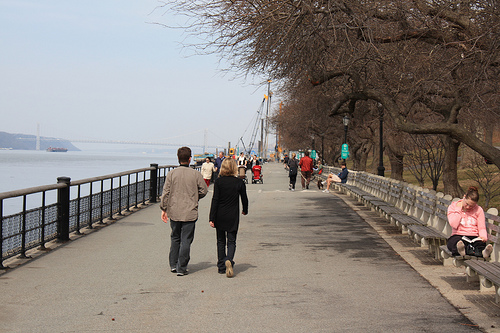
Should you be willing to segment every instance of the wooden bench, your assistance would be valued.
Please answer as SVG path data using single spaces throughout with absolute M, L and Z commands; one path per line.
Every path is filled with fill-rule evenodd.
M 496 214 L 498 214 L 498 210 L 494 208 L 490 208 L 485 214 L 486 223 L 486 227 L 488 231 L 488 243 L 491 243 L 494 247 L 494 252 L 495 254 L 496 247 L 500 246 L 500 245 L 497 245 L 499 238 L 498 236 L 500 232 L 500 217 Z M 443 260 L 443 264 L 446 265 L 451 260 L 454 266 L 458 267 L 463 265 L 466 260 L 480 260 L 484 261 L 483 258 L 472 257 L 467 255 L 465 256 L 453 256 L 451 252 L 446 245 L 440 246 L 441 256 Z M 499 259 L 497 254 L 495 258 L 496 262 Z
M 495 294 L 495 302 L 499 304 L 500 273 L 499 252 L 499 248 L 500 219 L 497 208 L 491 208 L 485 213 L 486 225 L 488 232 L 488 242 L 493 244 L 493 253 L 489 259 L 494 261 L 472 260 L 477 258 L 471 258 L 463 261 L 463 264 L 466 268 L 467 277 L 468 281 L 472 280 L 477 277 L 481 281 L 480 288 L 481 291 L 488 291 L 494 288 Z
M 411 225 L 424 225 L 423 222 L 411 216 L 404 214 L 391 214 L 391 219 L 395 225 L 399 227 L 401 229 L 402 233 L 407 233 L 408 231 L 408 227 Z
M 430 252 L 433 254 L 436 259 L 440 259 L 441 253 L 440 246 L 446 244 L 447 236 L 446 234 L 434 228 L 433 223 L 435 214 L 437 195 L 433 192 L 421 191 L 417 191 L 414 199 L 415 201 L 414 208 L 412 209 L 413 215 L 412 217 L 421 223 L 415 223 L 415 221 L 408 221 L 407 230 L 409 236 L 411 237 L 423 247 L 428 247 Z
M 415 198 L 413 213 L 412 215 L 416 218 L 422 221 L 427 225 L 431 225 L 430 220 L 435 214 L 436 200 L 436 192 L 417 191 Z
M 416 241 L 421 244 L 422 247 L 428 247 L 431 254 L 433 254 L 436 259 L 440 259 L 440 246 L 446 244 L 447 240 L 447 236 L 443 233 L 433 228 L 426 225 L 413 224 L 408 226 L 408 235 Z
M 403 186 L 401 193 L 400 199 L 396 202 L 396 207 L 398 207 L 404 213 L 410 215 L 412 215 L 414 207 L 416 194 L 417 191 L 414 188 L 407 185 L 408 186 Z
M 476 276 L 479 278 L 481 291 L 485 291 L 489 290 L 494 286 L 495 292 L 495 302 L 499 304 L 500 270 L 500 262 L 490 262 L 478 260 L 467 260 L 464 262 L 467 267 L 466 270 L 468 277 L 472 277 Z

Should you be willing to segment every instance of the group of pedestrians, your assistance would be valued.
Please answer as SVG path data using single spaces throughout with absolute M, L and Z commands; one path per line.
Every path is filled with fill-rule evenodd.
M 288 170 L 290 182 L 289 183 L 289 190 L 294 191 L 297 177 L 300 170 L 301 182 L 302 190 L 309 189 L 311 179 L 314 168 L 314 160 L 308 155 L 310 155 L 308 151 L 305 151 L 303 157 L 298 161 L 294 152 L 290 158 L 285 153 L 284 161 L 285 169 Z M 332 182 L 336 182 L 347 183 L 348 171 L 346 167 L 346 163 L 342 161 L 341 165 L 342 171 L 337 175 L 329 174 L 326 181 L 327 187 L 323 192 L 329 192 L 329 187 Z
M 215 182 L 209 217 L 209 225 L 216 229 L 217 251 L 217 262 L 218 272 L 229 277 L 233 276 L 234 257 L 236 246 L 236 240 L 239 224 L 239 201 L 241 197 L 243 215 L 248 214 L 248 200 L 244 181 L 236 177 L 237 173 L 236 161 L 231 158 L 224 158 L 222 151 L 214 163 L 207 159 L 201 173 L 189 167 L 191 160 L 191 149 L 187 147 L 180 147 L 177 152 L 179 167 L 167 173 L 160 202 L 161 218 L 165 223 L 170 223 L 171 231 L 171 241 L 169 257 L 170 270 L 178 276 L 183 276 L 188 274 L 187 266 L 190 259 L 190 248 L 194 239 L 195 225 L 198 219 L 198 201 L 207 195 L 212 173 L 217 175 Z
M 295 191 L 295 187 L 297 176 L 300 170 L 302 190 L 309 189 L 309 186 L 314 166 L 314 161 L 309 157 L 309 153 L 307 150 L 304 154 L 305 156 L 300 159 L 300 161 L 296 159 L 296 154 L 292 153 L 291 159 L 286 154 L 284 160 L 285 168 L 288 169 L 290 181 L 289 186 L 289 190 Z
M 234 274 L 234 259 L 239 222 L 240 207 L 239 202 L 241 198 L 242 207 L 241 214 L 247 216 L 249 204 L 244 181 L 237 177 L 238 166 L 233 158 L 224 158 L 222 151 L 214 163 L 207 159 L 201 173 L 189 167 L 191 160 L 191 149 L 187 147 L 180 147 L 177 152 L 179 167 L 167 173 L 160 204 L 161 212 L 161 219 L 171 227 L 169 261 L 171 272 L 181 276 L 188 274 L 187 266 L 190 260 L 190 247 L 194 239 L 195 225 L 198 218 L 198 201 L 206 196 L 212 173 L 217 173 L 209 215 L 209 225 L 216 229 L 217 261 L 217 272 L 231 278 Z M 451 204 L 447 213 L 449 223 L 452 228 L 452 235 L 448 240 L 447 245 L 452 254 L 463 256 L 467 255 L 488 258 L 493 250 L 492 244 L 485 244 L 488 240 L 484 212 L 478 204 L 479 197 L 478 188 L 471 186 L 462 199 Z M 313 168 L 313 162 L 307 151 L 304 157 L 297 161 L 295 153 L 285 162 L 289 172 L 290 182 L 289 189 L 294 191 L 297 176 L 300 168 L 302 189 L 308 189 Z M 327 193 L 332 182 L 346 182 L 348 173 L 345 163 L 341 163 L 342 170 L 338 175 L 330 174 L 327 178 Z

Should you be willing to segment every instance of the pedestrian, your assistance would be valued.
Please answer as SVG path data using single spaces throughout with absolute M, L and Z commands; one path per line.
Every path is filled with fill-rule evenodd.
M 478 189 L 472 185 L 462 199 L 451 203 L 448 209 L 447 214 L 449 223 L 452 228 L 452 234 L 447 242 L 448 249 L 456 256 L 458 255 L 463 256 L 467 255 L 479 257 L 486 259 L 489 257 L 493 249 L 491 244 L 485 245 L 488 239 L 484 211 L 477 203 L 479 199 Z
M 238 156 L 237 164 L 238 162 L 238 166 L 242 166 L 242 165 L 246 167 L 248 162 L 248 161 L 245 155 L 244 156 L 244 152 L 241 152 L 239 158 Z
M 254 154 L 252 160 L 252 167 L 256 165 L 260 165 L 259 158 L 258 160 L 257 155 Z
M 290 182 L 289 183 L 289 190 L 294 191 L 295 189 L 296 180 L 298 172 L 299 162 L 296 158 L 296 154 L 292 152 L 292 157 L 289 159 L 287 167 L 288 167 L 289 173 Z
M 222 162 L 225 159 L 224 152 L 220 151 L 222 152 L 219 152 L 219 156 L 215 159 L 214 165 L 215 169 L 215 173 L 214 178 L 216 179 L 218 176 Z
M 309 156 L 309 151 L 305 151 L 304 156 L 305 154 L 305 156 L 301 158 L 299 164 L 301 171 L 301 181 L 302 189 L 308 189 L 312 174 L 313 166 L 313 161 Z
M 166 224 L 170 219 L 171 235 L 171 243 L 169 257 L 169 262 L 172 273 L 177 273 L 177 276 L 182 276 L 188 274 L 187 267 L 190 257 L 190 247 L 194 238 L 195 224 L 198 218 L 198 201 L 207 194 L 207 186 L 200 172 L 194 169 L 189 167 L 191 160 L 191 149 L 188 147 L 182 147 L 178 149 L 177 155 L 180 166 L 167 173 L 161 199 L 160 207 L 162 211 L 161 218 Z
M 201 169 L 201 173 L 204 179 L 207 186 L 208 188 L 210 185 L 213 173 L 215 170 L 214 162 L 213 164 L 208 156 L 205 161 L 202 165 Z
M 327 187 L 323 192 L 328 193 L 329 193 L 329 189 L 332 182 L 343 183 L 347 183 L 348 171 L 346 167 L 346 163 L 342 161 L 341 166 L 341 172 L 336 175 L 335 175 L 331 173 L 329 174 L 326 181 Z
M 217 263 L 218 271 L 221 275 L 225 273 L 227 277 L 233 277 L 234 258 L 236 246 L 236 241 L 239 224 L 239 211 L 240 213 L 239 201 L 240 197 L 242 204 L 242 215 L 247 215 L 248 211 L 248 201 L 245 184 L 243 180 L 236 177 L 237 171 L 237 167 L 236 162 L 232 159 L 227 159 L 222 162 L 220 173 L 214 184 L 214 189 L 211 206 L 209 220 L 210 227 L 216 228 L 217 250 Z
M 238 170 L 238 175 L 239 177 L 244 179 L 246 177 L 246 173 L 248 162 L 248 160 L 244 154 L 244 152 L 240 152 L 240 155 L 237 160 Z
M 285 170 L 288 170 L 288 166 L 289 158 L 287 154 L 285 154 L 284 157 L 283 162 Z

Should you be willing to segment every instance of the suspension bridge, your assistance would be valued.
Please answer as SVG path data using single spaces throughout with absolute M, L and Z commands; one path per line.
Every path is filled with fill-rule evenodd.
M 206 152 L 213 150 L 218 150 L 233 147 L 239 143 L 235 141 L 231 142 L 220 137 L 208 129 L 204 129 L 175 137 L 154 139 L 152 140 L 120 140 L 91 138 L 64 138 L 42 137 L 37 129 L 37 135 L 33 137 L 24 137 L 19 139 L 26 140 L 35 140 L 37 149 L 39 149 L 41 141 L 55 141 L 77 143 L 104 144 L 131 145 L 146 145 L 157 146 L 178 147 L 185 146 L 201 148 Z M 203 136 L 203 140 L 199 139 Z

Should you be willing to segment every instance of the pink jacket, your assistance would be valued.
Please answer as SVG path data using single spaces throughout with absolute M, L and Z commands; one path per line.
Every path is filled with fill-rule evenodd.
M 485 222 L 485 217 L 483 209 L 477 204 L 473 209 L 466 212 L 462 211 L 461 205 L 460 203 L 460 207 L 456 205 L 464 200 L 459 200 L 450 204 L 447 214 L 449 223 L 452 228 L 452 235 L 478 236 L 484 240 L 482 241 L 487 241 L 487 234 Z

